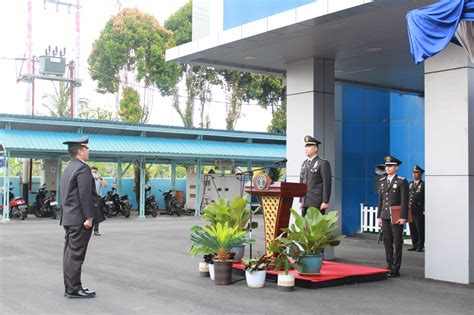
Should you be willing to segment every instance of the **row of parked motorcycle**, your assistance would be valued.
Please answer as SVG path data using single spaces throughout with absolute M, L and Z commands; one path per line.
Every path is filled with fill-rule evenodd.
M 120 196 L 117 192 L 117 188 L 114 183 L 111 189 L 106 195 L 102 197 L 100 207 L 103 214 L 109 218 L 120 214 L 127 218 L 130 216 L 131 208 L 131 204 L 127 195 Z M 49 217 L 56 219 L 58 213 L 56 197 L 54 192 L 47 194 L 46 186 L 44 184 L 36 193 L 36 200 L 33 205 L 34 213 L 36 217 Z M 9 217 L 11 218 L 24 220 L 27 216 L 28 212 L 28 207 L 23 197 L 15 197 L 13 193 L 13 188 L 10 182 L 9 201 L 9 209 L 10 207 Z M 174 190 L 163 191 L 159 190 L 163 194 L 167 215 L 174 215 L 181 216 L 182 210 L 180 203 L 176 197 Z M 145 187 L 145 215 L 157 216 L 159 209 L 155 196 L 151 192 L 151 187 L 148 183 Z

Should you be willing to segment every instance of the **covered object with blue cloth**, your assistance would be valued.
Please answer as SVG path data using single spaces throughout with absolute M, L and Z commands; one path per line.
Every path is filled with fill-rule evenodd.
M 464 47 L 474 63 L 474 0 L 443 0 L 431 5 L 411 11 L 407 14 L 408 32 L 412 55 L 416 64 L 420 64 L 426 59 L 435 55 L 440 52 L 451 42 L 455 43 Z

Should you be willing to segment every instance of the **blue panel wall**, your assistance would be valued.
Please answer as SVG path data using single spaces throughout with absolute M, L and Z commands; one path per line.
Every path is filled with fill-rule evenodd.
M 404 162 L 400 167 L 398 173 L 411 180 L 413 165 L 417 164 L 424 168 L 424 103 L 423 98 L 416 95 L 404 94 L 402 95 L 393 91 L 391 94 L 391 114 L 390 149 L 391 154 L 392 154 Z
M 321 0 L 224 0 L 224 30 L 239 26 L 253 21 L 295 8 L 310 3 Z
M 343 95 L 335 99 L 343 104 L 336 104 L 336 109 L 343 113 L 336 113 L 336 117 L 342 117 L 342 233 L 347 234 L 352 234 L 359 231 L 360 225 L 360 203 L 376 206 L 378 197 L 375 190 L 374 169 L 377 164 L 383 163 L 383 157 L 389 153 L 404 161 L 399 170 L 400 175 L 410 178 L 413 164 L 418 164 L 424 168 L 424 102 L 422 97 L 385 90 L 342 84 L 336 89 Z
M 165 191 L 171 189 L 171 179 L 151 179 L 149 183 L 152 187 L 152 192 L 155 196 L 159 204 L 159 207 L 164 209 L 165 206 L 162 193 L 159 190 Z M 132 178 L 123 178 L 122 183 L 122 187 L 121 194 L 127 194 L 132 204 L 132 208 L 137 208 L 137 204 L 135 198 L 135 194 L 133 190 L 133 184 L 134 182 Z M 13 192 L 15 196 L 19 196 L 20 192 L 20 178 L 17 176 L 13 176 L 9 178 L 14 188 Z M 186 179 L 176 179 L 176 190 L 184 191 L 184 201 L 185 203 L 186 191 Z M 102 195 L 106 194 L 108 190 L 110 190 L 112 183 L 116 180 L 114 178 L 107 177 L 103 179 L 109 184 L 109 188 L 102 188 Z M 35 200 L 35 195 L 30 193 L 29 198 L 29 204 L 33 204 Z M 33 182 L 37 183 L 41 182 L 39 177 L 33 177 Z M 37 191 L 39 184 L 34 184 L 32 187 L 33 191 Z M 3 187 L 3 177 L 0 177 L 0 187 L 4 188 Z M 3 196 L 0 196 L 0 200 L 3 200 Z

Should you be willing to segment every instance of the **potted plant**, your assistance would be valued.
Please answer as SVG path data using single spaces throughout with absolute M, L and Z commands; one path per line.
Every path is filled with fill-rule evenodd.
M 264 255 L 250 259 L 242 258 L 242 263 L 244 266 L 246 277 L 248 287 L 253 288 L 260 288 L 264 286 L 266 277 L 266 270 L 267 266 L 270 262 L 270 258 Z
M 280 291 L 289 292 L 294 291 L 295 279 L 293 275 L 288 273 L 291 269 L 295 269 L 296 265 L 295 267 L 293 256 L 296 256 L 299 252 L 295 249 L 296 246 L 292 240 L 286 237 L 282 234 L 269 244 L 269 251 L 273 254 L 273 259 L 269 265 L 276 271 L 284 270 L 284 272 L 278 274 L 277 284 Z
M 196 226 L 192 228 L 191 238 L 192 244 L 190 251 L 191 255 L 201 252 L 211 252 L 215 253 L 214 261 L 215 283 L 219 285 L 222 284 L 231 284 L 232 266 L 233 261 L 230 258 L 230 252 L 231 248 L 248 243 L 253 243 L 254 240 L 246 237 L 246 231 L 239 231 L 238 226 L 231 227 L 226 223 L 222 224 L 219 222 L 214 226 Z
M 324 215 L 320 213 L 319 209 L 312 207 L 307 210 L 306 216 L 304 217 L 292 209 L 291 212 L 295 220 L 293 224 L 286 230 L 287 236 L 297 247 L 298 254 L 293 256 L 299 273 L 304 274 L 320 274 L 323 259 L 322 254 L 324 249 L 328 246 L 335 246 L 339 245 L 344 236 L 340 235 L 332 235 L 337 228 L 338 212 L 330 212 Z
M 215 225 L 220 222 L 221 224 L 228 223 L 229 227 L 237 226 L 240 231 L 250 231 L 250 226 L 249 222 L 251 214 L 251 210 L 247 206 L 247 199 L 240 197 L 236 197 L 231 201 L 227 199 L 219 198 L 214 202 L 205 207 L 203 216 L 201 217 L 205 220 L 209 221 L 211 225 Z M 240 261 L 245 252 L 245 245 L 244 245 L 234 247 L 231 251 L 234 255 L 234 261 Z M 252 222 L 252 229 L 254 229 L 258 226 L 257 222 Z

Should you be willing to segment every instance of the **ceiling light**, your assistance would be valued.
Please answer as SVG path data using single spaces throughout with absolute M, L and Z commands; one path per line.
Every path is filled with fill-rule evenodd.
M 243 59 L 248 60 L 254 60 L 257 58 L 254 56 L 246 56 L 244 57 L 243 58 Z

